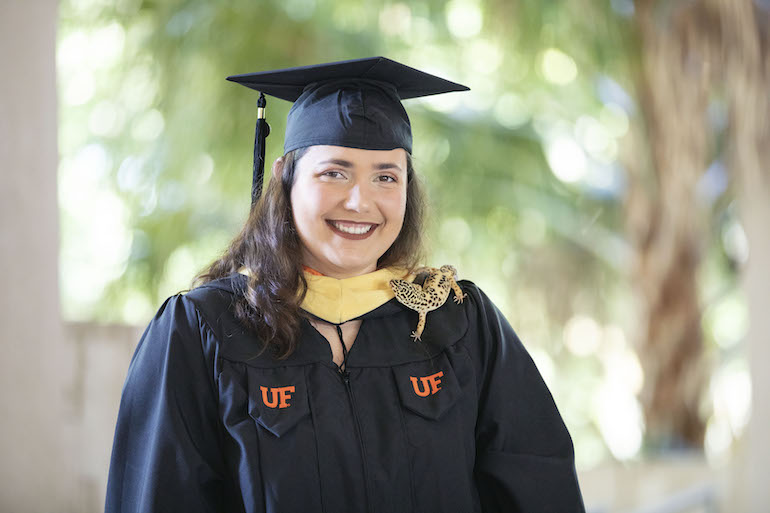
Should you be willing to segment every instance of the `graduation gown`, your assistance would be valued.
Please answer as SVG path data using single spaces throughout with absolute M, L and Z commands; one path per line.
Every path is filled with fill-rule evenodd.
M 584 508 L 576 476 L 572 440 L 539 373 L 517 335 L 488 297 L 470 281 L 458 282 L 467 296 L 461 305 L 449 300 L 428 315 L 421 343 L 409 338 L 417 323 L 417 313 L 379 292 L 378 306 L 368 310 L 367 292 L 353 287 L 336 289 L 332 297 L 311 287 L 307 309 L 332 322 L 342 310 L 363 309 L 360 331 L 348 354 L 344 374 L 333 361 L 329 342 L 304 319 L 297 350 L 286 360 L 276 361 L 267 352 L 257 356 L 259 344 L 233 315 L 234 292 L 245 285 L 245 276 L 233 275 L 168 299 L 148 326 L 133 357 L 123 391 L 115 435 L 106 500 L 106 512 L 260 512 L 281 513 L 584 512 Z

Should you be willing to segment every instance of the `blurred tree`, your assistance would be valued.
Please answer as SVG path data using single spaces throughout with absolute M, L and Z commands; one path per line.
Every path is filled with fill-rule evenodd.
M 653 0 L 640 0 L 635 3 L 641 62 L 637 80 L 641 107 L 644 117 L 644 142 L 650 149 L 648 160 L 645 151 L 630 153 L 626 161 L 629 172 L 629 192 L 626 207 L 629 234 L 638 253 L 633 275 L 641 299 L 644 324 L 640 354 L 645 373 L 645 387 L 641 397 L 645 413 L 647 442 L 653 447 L 682 446 L 702 448 L 705 426 L 704 395 L 711 364 L 705 361 L 701 318 L 704 307 L 699 296 L 698 273 L 709 247 L 710 219 L 701 189 L 709 163 L 727 160 L 737 186 L 745 223 L 755 224 L 754 213 L 764 211 L 757 205 L 767 201 L 768 179 L 760 165 L 770 148 L 767 53 L 767 12 L 750 0 L 716 0 L 700 2 L 672 2 Z M 727 131 L 731 152 L 725 157 L 723 128 L 713 114 L 726 102 L 730 115 Z M 753 229 L 755 241 L 761 230 Z
M 717 20 L 707 18 L 700 4 L 649 0 L 636 1 L 641 66 L 638 77 L 639 100 L 644 119 L 644 132 L 649 151 L 637 152 L 627 164 L 630 178 L 626 209 L 629 233 L 637 252 L 633 276 L 642 303 L 641 314 L 645 328 L 641 333 L 642 341 L 639 352 L 645 374 L 645 387 L 641 396 L 645 414 L 647 441 L 652 447 L 669 446 L 702 447 L 705 423 L 700 407 L 708 370 L 704 365 L 697 273 L 707 244 L 703 241 L 708 232 L 704 222 L 709 219 L 697 194 L 697 186 L 710 160 L 711 129 L 707 115 L 709 98 L 711 45 L 710 34 L 718 25 Z

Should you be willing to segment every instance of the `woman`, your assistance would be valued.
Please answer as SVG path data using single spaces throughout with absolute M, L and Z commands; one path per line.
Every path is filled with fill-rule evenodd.
M 456 282 L 452 266 L 416 271 L 420 253 L 422 205 L 418 181 L 411 163 L 411 129 L 400 99 L 466 88 L 379 57 L 241 76 L 230 78 L 266 93 L 295 101 L 289 114 L 283 157 L 277 160 L 265 196 L 257 202 L 242 233 L 201 278 L 202 286 L 168 299 L 143 335 L 129 370 L 118 419 L 107 496 L 107 511 L 266 512 L 584 512 L 575 472 L 572 442 L 546 387 L 518 337 L 488 298 L 471 281 Z

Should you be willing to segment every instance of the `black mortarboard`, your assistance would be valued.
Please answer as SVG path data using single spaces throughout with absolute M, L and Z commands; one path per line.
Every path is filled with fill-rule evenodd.
M 255 134 L 254 169 L 252 196 L 253 203 L 260 196 L 264 163 L 264 140 L 270 130 L 264 120 L 265 94 L 293 102 L 287 118 L 284 153 L 303 147 L 314 145 L 332 145 L 377 150 L 402 148 L 411 153 L 412 149 L 411 125 L 401 100 L 454 91 L 467 91 L 468 87 L 423 72 L 383 57 L 368 58 L 231 76 L 228 79 L 260 92 L 257 129 Z

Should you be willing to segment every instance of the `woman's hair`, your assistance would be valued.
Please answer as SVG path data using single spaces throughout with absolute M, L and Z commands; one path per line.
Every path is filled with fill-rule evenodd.
M 301 148 L 287 153 L 282 160 L 282 170 L 278 177 L 274 174 L 261 198 L 252 209 L 244 227 L 222 255 L 195 278 L 194 285 L 201 285 L 237 272 L 244 268 L 248 271 L 247 286 L 242 290 L 236 290 L 235 314 L 242 323 L 257 334 L 263 345 L 262 351 L 269 348 L 277 359 L 287 358 L 296 348 L 303 313 L 300 307 L 307 290 L 307 283 L 303 274 L 303 263 L 298 257 L 301 253 L 301 243 L 295 227 L 290 200 L 297 163 L 308 148 Z M 423 256 L 423 226 L 425 214 L 425 202 L 420 183 L 414 171 L 411 155 L 407 152 L 407 195 L 404 222 L 398 237 L 378 261 L 378 267 L 399 266 L 413 270 Z

